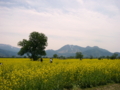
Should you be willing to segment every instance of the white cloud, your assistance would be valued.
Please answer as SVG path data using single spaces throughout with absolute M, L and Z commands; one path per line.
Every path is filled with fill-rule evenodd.
M 109 9 L 116 14 L 110 18 L 109 15 L 108 15 L 95 10 L 93 8 L 97 7 L 98 6 L 94 6 L 90 9 L 86 6 L 83 5 L 88 5 L 91 6 L 90 4 L 81 0 L 76 0 L 78 1 L 84 6 L 75 8 L 65 7 L 65 9 L 64 10 L 60 8 L 55 8 L 53 7 L 49 8 L 50 6 L 47 7 L 48 3 L 47 1 L 41 2 L 44 3 L 44 8 L 40 9 L 39 5 L 41 5 L 42 4 L 38 3 L 35 2 L 33 3 L 30 1 L 21 2 L 23 3 L 27 2 L 27 3 L 31 8 L 21 7 L 14 7 L 10 8 L 3 6 L 5 7 L 0 6 L 0 32 L 2 36 L 2 39 L 0 39 L 0 42 L 5 43 L 12 44 L 10 45 L 16 46 L 18 41 L 22 40 L 23 38 L 27 39 L 29 35 L 32 31 L 36 31 L 45 33 L 48 37 L 48 45 L 47 49 L 57 49 L 66 44 L 70 44 L 79 45 L 84 47 L 88 45 L 91 46 L 98 46 L 107 49 L 111 51 L 117 51 L 119 47 L 120 43 L 118 42 L 120 37 L 120 25 L 119 27 L 120 20 L 120 16 L 118 7 L 111 5 L 105 7 Z M 32 9 L 35 4 L 37 7 Z M 95 5 L 98 2 L 93 1 Z M 64 3 L 67 4 L 68 0 Z M 101 6 L 104 7 L 104 6 L 105 5 Z M 111 47 L 115 46 L 114 47 L 114 48 Z M 62 3 L 64 2 L 63 0 Z
M 79 2 L 81 4 L 85 3 L 82 1 L 84 0 L 77 0 L 77 2 Z

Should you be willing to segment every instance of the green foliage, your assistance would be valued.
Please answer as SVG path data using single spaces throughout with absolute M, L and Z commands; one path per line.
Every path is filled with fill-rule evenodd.
M 47 45 L 47 37 L 42 33 L 36 32 L 32 32 L 31 34 L 30 32 L 29 39 L 30 40 L 23 39 L 23 41 L 19 41 L 18 44 L 18 45 L 22 47 L 18 53 L 18 55 L 22 55 L 21 56 L 25 54 L 27 54 L 28 57 L 35 61 L 38 60 L 39 57 L 46 55 L 45 49 Z
M 98 60 L 102 60 L 102 57 L 99 57 Z
M 100 60 L 102 60 L 106 58 L 107 58 L 108 60 L 109 56 L 105 57 L 106 56 L 101 56 L 97 59 Z
M 58 56 L 59 55 L 55 54 L 54 53 L 53 58 L 58 58 Z
M 120 56 L 117 58 L 120 59 Z
M 83 54 L 80 52 L 76 52 L 76 58 L 80 58 L 81 61 L 83 57 Z
M 116 53 L 115 53 L 109 58 L 112 59 L 117 59 L 118 54 Z
M 59 58 L 61 59 L 65 59 L 66 57 L 61 55 Z
M 93 59 L 93 56 L 91 54 L 90 59 Z
M 15 56 L 12 56 L 12 58 L 15 58 Z
M 76 58 L 74 56 L 70 56 L 67 58 L 72 58 L 70 59 Z

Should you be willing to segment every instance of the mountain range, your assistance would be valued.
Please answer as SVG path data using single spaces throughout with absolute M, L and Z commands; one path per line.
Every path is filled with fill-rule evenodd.
M 46 50 L 46 55 L 47 57 L 51 57 L 55 54 L 57 54 L 59 56 L 65 56 L 66 57 L 75 56 L 76 52 L 83 52 L 81 53 L 85 56 L 83 57 L 88 57 L 92 56 L 95 57 L 106 56 L 110 56 L 114 53 L 108 51 L 108 50 L 100 48 L 97 46 L 92 47 L 88 46 L 86 47 L 82 47 L 75 45 L 66 45 L 57 50 L 51 50 L 53 49 L 49 50 Z M 2 44 L 0 44 L 0 56 L 4 57 L 19 56 L 17 54 L 20 49 L 21 48 L 14 47 L 10 45 Z M 120 57 L 120 53 L 119 52 L 115 52 L 119 55 Z
M 10 45 L 4 44 L 0 44 L 0 56 L 5 57 L 18 56 L 17 54 L 20 49 L 21 48 L 14 47 Z
M 88 57 L 92 56 L 95 57 L 106 56 L 110 56 L 114 53 L 112 53 L 107 50 L 100 48 L 97 46 L 92 47 L 88 46 L 86 47 L 82 47 L 75 45 L 66 45 L 57 50 L 46 50 L 47 55 L 48 57 L 52 57 L 54 55 L 52 54 L 57 54 L 59 56 L 65 56 L 66 57 L 75 56 L 76 52 L 83 52 L 81 53 L 85 56 L 83 57 Z

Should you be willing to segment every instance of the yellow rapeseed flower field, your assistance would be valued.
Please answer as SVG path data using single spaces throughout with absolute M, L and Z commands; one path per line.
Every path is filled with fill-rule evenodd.
M 26 58 L 0 58 L 0 62 L 1 62 L 4 64 L 0 65 L 0 90 L 62 90 L 65 88 L 71 88 L 74 86 L 78 86 L 81 88 L 92 87 L 102 85 L 104 85 L 108 83 L 120 83 L 120 60 L 109 60 L 85 59 L 81 60 L 77 59 L 63 59 L 65 60 L 57 59 L 53 59 L 53 63 L 50 63 L 48 58 L 44 58 L 43 61 L 44 62 L 36 61 L 30 61 L 30 59 Z

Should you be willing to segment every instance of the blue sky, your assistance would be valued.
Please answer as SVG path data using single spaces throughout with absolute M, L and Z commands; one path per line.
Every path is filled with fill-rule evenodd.
M 97 46 L 108 50 L 112 52 L 120 52 L 120 4 L 120 0 L 0 0 L 0 43 L 4 44 L 8 44 L 17 47 L 17 43 L 23 39 L 28 39 L 30 33 L 34 31 L 41 32 L 39 33 L 44 33 L 48 38 L 48 45 L 46 49 L 52 49 L 56 50 L 63 46 L 64 45 L 68 44 L 72 45 L 76 45 L 84 47 L 89 46 Z

